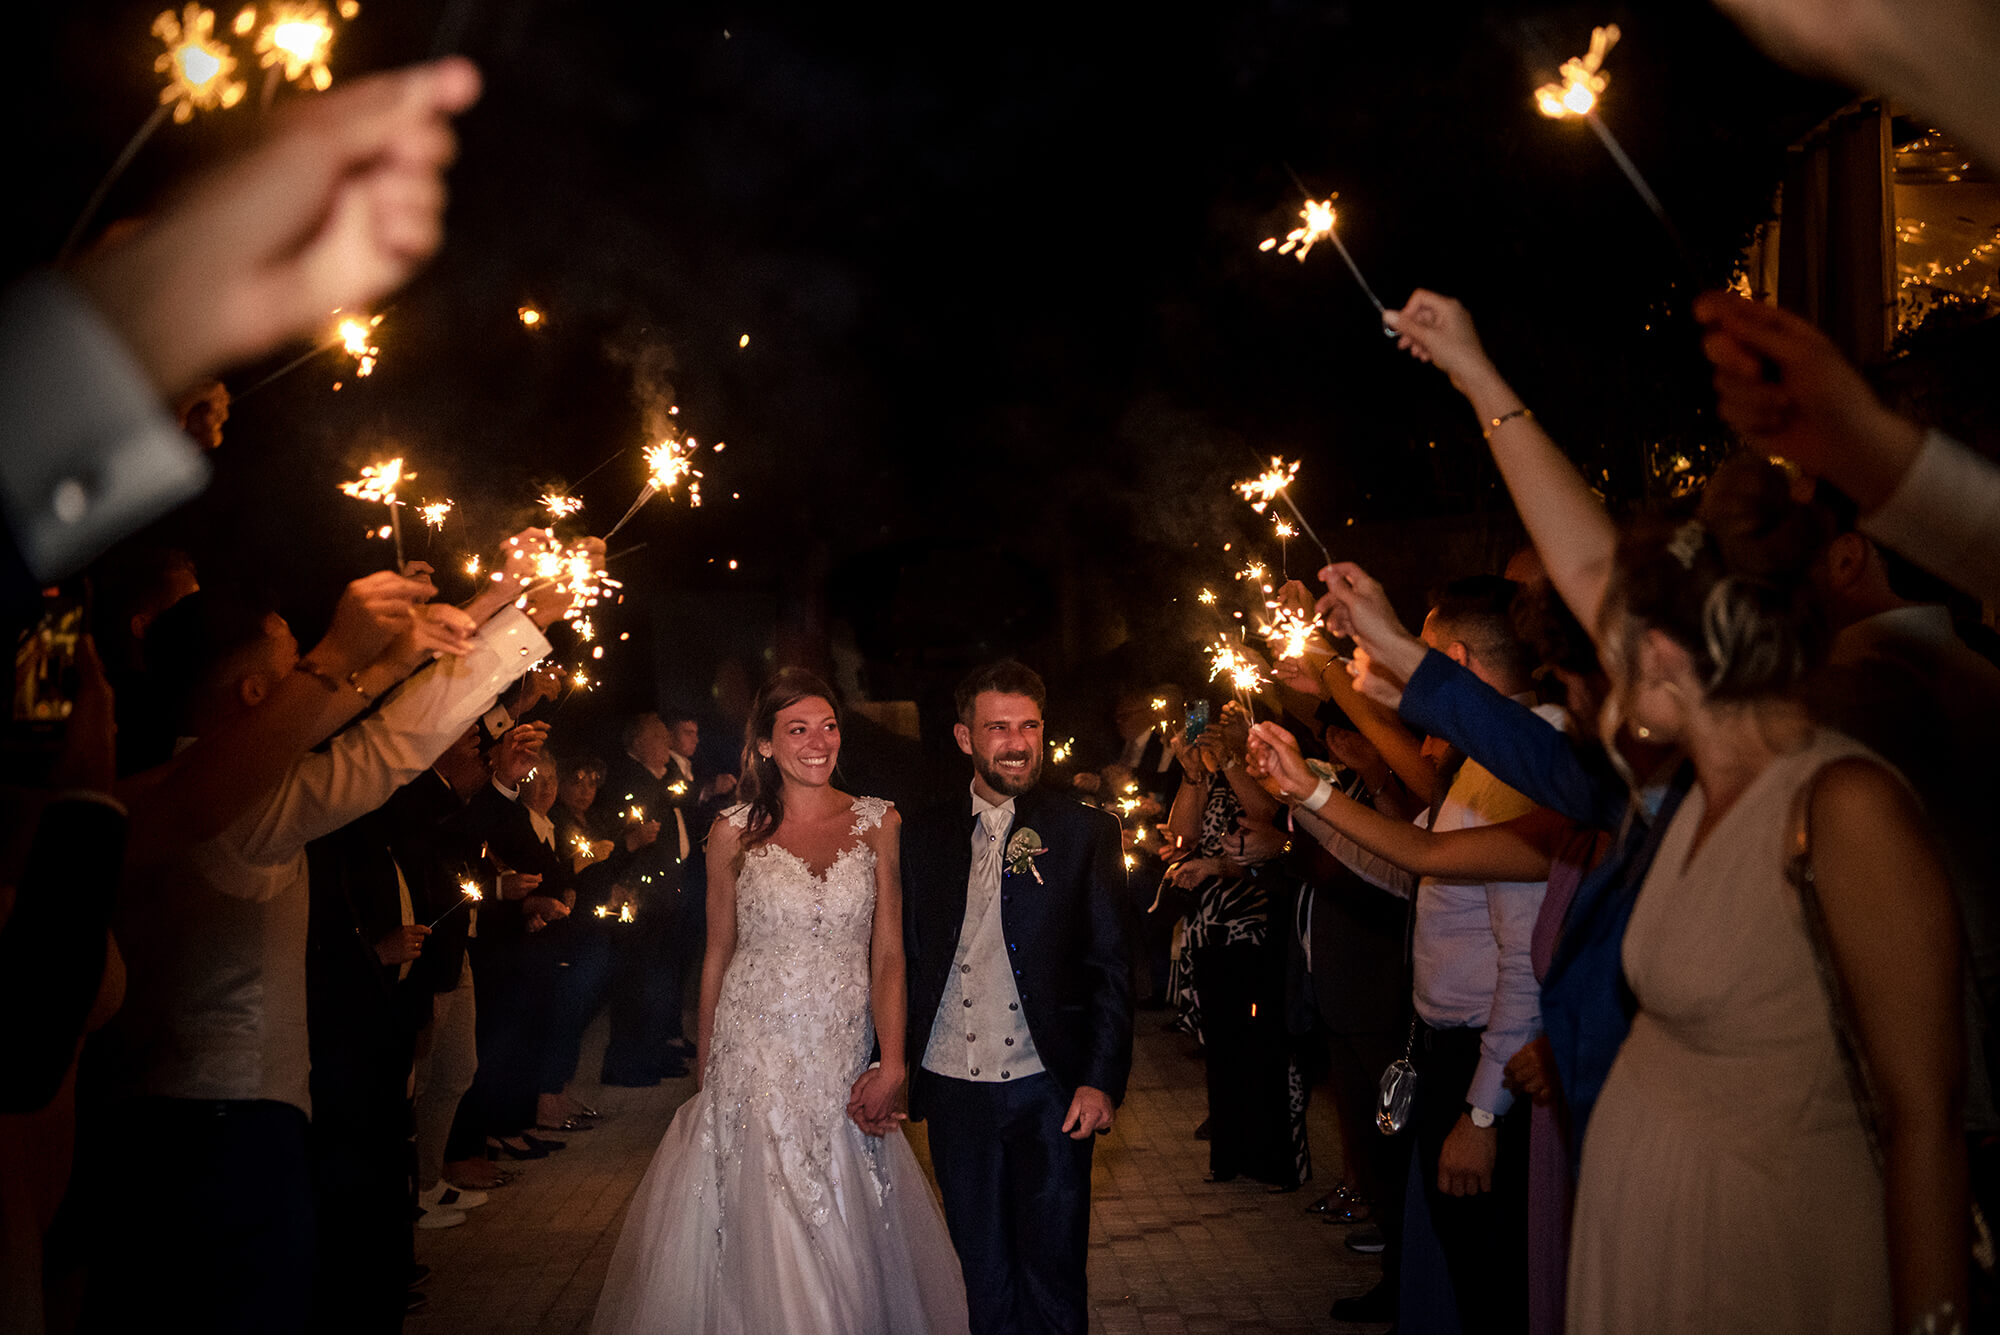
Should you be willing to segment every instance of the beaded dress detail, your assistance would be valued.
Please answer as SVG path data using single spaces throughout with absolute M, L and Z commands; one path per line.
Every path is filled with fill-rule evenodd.
M 967 1319 L 961 1275 L 940 1211 L 902 1133 L 868 1137 L 845 1114 L 851 1086 L 867 1066 L 874 1045 L 869 966 L 876 894 L 874 849 L 866 842 L 889 808 L 880 798 L 857 798 L 850 842 L 821 873 L 773 841 L 746 854 L 736 887 L 737 943 L 718 996 L 703 1089 L 681 1108 L 635 1193 L 600 1299 L 594 1332 L 702 1332 L 706 1335 L 759 1335 L 766 1331 L 963 1333 Z M 743 829 L 748 809 L 739 807 L 722 817 Z

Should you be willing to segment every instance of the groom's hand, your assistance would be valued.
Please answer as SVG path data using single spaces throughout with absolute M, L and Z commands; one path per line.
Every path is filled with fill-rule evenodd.
M 903 1083 L 903 1071 L 877 1064 L 864 1072 L 853 1085 L 847 1110 L 849 1116 L 866 1135 L 879 1136 L 886 1134 L 907 1119 L 907 1114 L 899 1109 L 899 1097 Z
M 1073 1139 L 1082 1140 L 1109 1130 L 1112 1123 L 1113 1111 L 1111 1100 L 1103 1091 L 1090 1086 L 1078 1086 L 1061 1129 Z

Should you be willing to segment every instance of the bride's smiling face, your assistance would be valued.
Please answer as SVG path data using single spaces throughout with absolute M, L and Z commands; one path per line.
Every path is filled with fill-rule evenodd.
M 824 786 L 830 783 L 840 746 L 839 724 L 832 706 L 824 698 L 808 696 L 779 711 L 775 716 L 771 737 L 758 743 L 759 753 L 772 759 L 787 782 L 813 787 Z

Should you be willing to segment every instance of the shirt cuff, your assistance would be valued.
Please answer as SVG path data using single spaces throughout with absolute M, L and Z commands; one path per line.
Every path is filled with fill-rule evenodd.
M 1928 431 L 1915 459 L 1889 499 L 1859 524 L 1865 533 L 1905 556 L 1943 574 L 1961 568 L 1991 522 L 1997 492 L 1992 464 L 1938 429 Z
M 511 788 L 504 785 L 495 777 L 491 782 L 495 790 L 509 801 L 518 801 L 519 792 L 517 788 Z
M 122 538 L 199 494 L 209 480 L 209 462 L 170 416 L 137 359 L 81 292 L 60 274 L 44 271 L 21 280 L 0 299 L 0 425 L 11 445 L 0 453 L 0 510 L 24 563 L 39 580 L 51 581 L 73 573 Z
M 1513 1107 L 1514 1095 L 1503 1086 L 1504 1064 L 1482 1054 L 1466 1096 L 1469 1106 L 1482 1108 L 1498 1117 L 1504 1116 Z

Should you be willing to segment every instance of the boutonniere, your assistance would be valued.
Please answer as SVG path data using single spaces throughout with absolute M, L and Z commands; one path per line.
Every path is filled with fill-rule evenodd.
M 1007 869 L 1013 875 L 1031 874 L 1039 885 L 1044 881 L 1033 859 L 1047 852 L 1037 832 L 1030 828 L 1023 828 L 1014 832 L 1007 846 L 1005 858 Z

